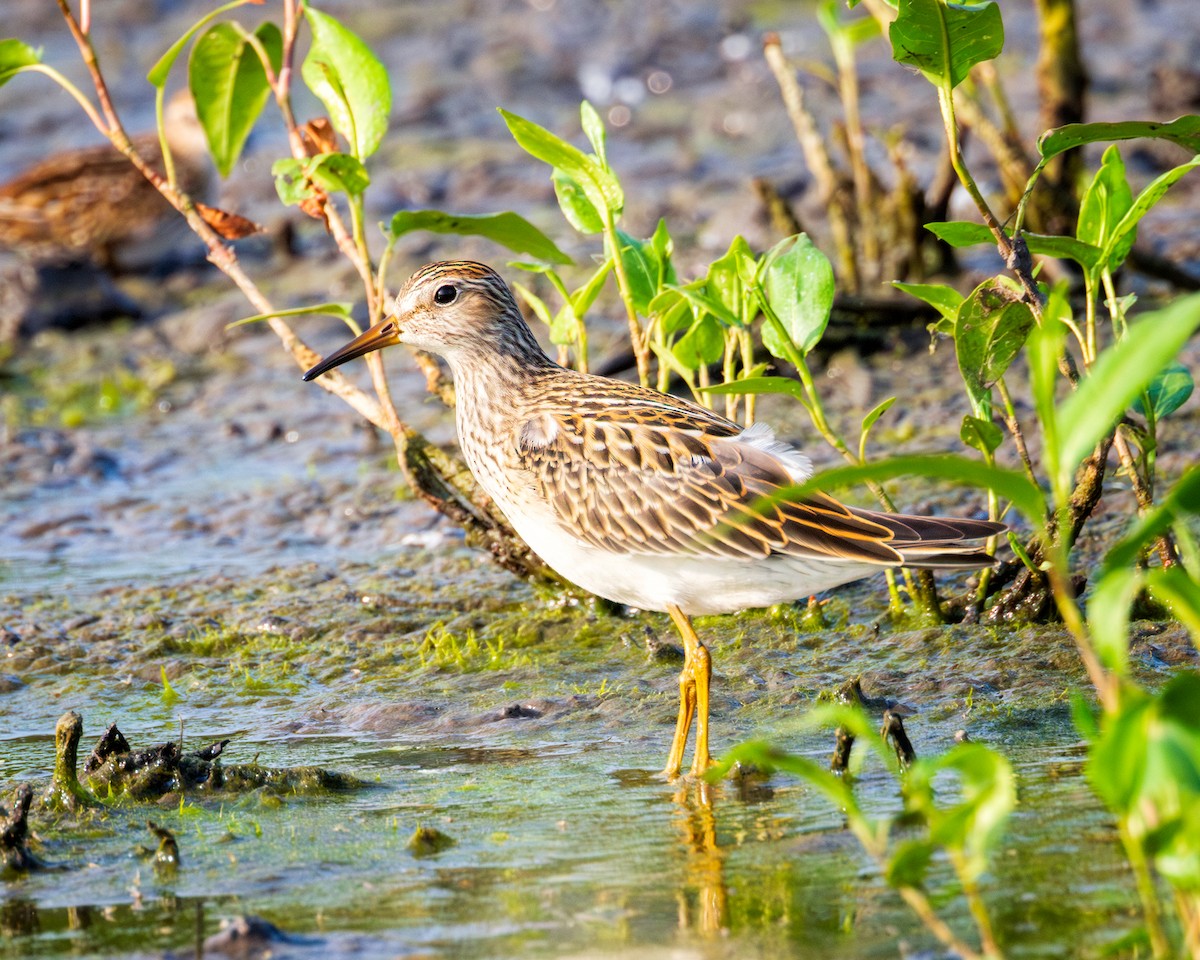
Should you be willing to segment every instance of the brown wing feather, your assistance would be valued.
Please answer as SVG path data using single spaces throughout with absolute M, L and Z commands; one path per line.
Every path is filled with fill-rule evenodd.
M 622 404 L 619 397 L 599 411 L 579 412 L 578 402 L 547 414 L 544 405 L 535 429 L 517 430 L 518 455 L 522 466 L 533 474 L 540 495 L 551 505 L 559 521 L 587 542 L 619 554 L 677 554 L 751 560 L 777 555 L 897 565 L 903 556 L 888 543 L 896 536 L 892 528 L 873 517 L 853 511 L 820 493 L 799 501 L 777 497 L 793 480 L 778 459 L 751 445 L 732 440 L 742 428 L 710 412 L 667 397 L 657 403 L 639 392 Z

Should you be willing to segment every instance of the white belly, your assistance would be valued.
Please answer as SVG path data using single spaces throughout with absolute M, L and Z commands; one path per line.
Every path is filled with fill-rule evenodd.
M 539 517 L 513 510 L 508 517 L 521 537 L 549 566 L 567 580 L 599 596 L 642 609 L 663 611 L 672 603 L 688 615 L 727 613 L 800 599 L 841 584 L 850 582 L 880 571 L 880 566 L 827 559 L 817 560 L 777 557 L 761 560 L 737 560 L 683 556 L 614 553 L 565 535 L 548 509 Z

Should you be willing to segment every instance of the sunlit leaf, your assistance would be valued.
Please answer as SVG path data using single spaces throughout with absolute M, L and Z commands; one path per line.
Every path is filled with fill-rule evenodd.
M 923 301 L 938 311 L 942 317 L 953 322 L 956 318 L 960 307 L 964 299 L 963 295 L 953 288 L 943 284 L 924 284 L 893 281 L 891 285 Z
M 967 247 L 986 243 L 995 244 L 995 237 L 991 230 L 983 224 L 971 221 L 953 221 L 939 222 L 935 221 L 924 224 L 925 229 L 931 232 L 939 239 L 953 247 Z
M 15 38 L 0 39 L 0 86 L 9 81 L 20 68 L 36 64 L 41 61 L 41 49 L 36 49 Z
M 561 170 L 555 169 L 552 174 L 552 181 L 559 206 L 564 216 L 573 228 L 582 234 L 589 235 L 600 233 L 604 228 L 603 218 L 579 183 Z
M 351 153 L 361 162 L 376 150 L 386 131 L 392 96 L 387 70 L 362 40 L 332 16 L 305 4 L 303 9 L 312 34 L 312 45 L 301 67 L 304 82 L 323 104 L 334 126 L 350 145 Z
M 326 153 L 308 159 L 304 164 L 304 175 L 317 186 L 327 192 L 341 192 L 350 195 L 361 195 L 370 184 L 370 178 L 364 166 L 356 157 L 342 153 Z
M 1058 409 L 1060 457 L 1058 466 L 1060 489 L 1065 489 L 1077 466 L 1160 371 L 1173 361 L 1194 331 L 1200 326 L 1200 293 L 1177 299 L 1166 307 L 1148 314 L 1129 326 L 1122 340 L 1102 352 L 1074 393 L 1065 399 Z
M 234 23 L 217 23 L 196 40 L 189 61 L 189 87 L 216 166 L 222 176 L 228 176 L 241 153 L 250 131 L 270 96 L 270 89 L 266 72 L 245 31 Z M 282 35 L 274 24 L 264 23 L 254 32 L 274 69 L 278 72 L 282 59 Z
M 998 280 L 989 280 L 977 287 L 961 306 L 956 319 L 954 337 L 960 371 L 974 397 L 982 398 L 1005 372 L 1022 348 L 1035 324 L 1035 319 L 1029 306 Z
M 440 234 L 484 237 L 518 253 L 524 253 L 552 263 L 571 264 L 571 259 L 557 247 L 549 237 L 521 216 L 513 212 L 476 215 L 451 214 L 436 210 L 398 211 L 390 221 L 389 234 L 394 238 L 413 231 L 422 230 Z
M 1175 412 L 1190 398 L 1194 389 L 1194 380 L 1188 367 L 1175 361 L 1159 373 L 1147 387 L 1145 393 L 1149 397 L 1151 409 L 1156 419 L 1161 419 Z M 1145 417 L 1146 412 L 1141 395 L 1133 401 L 1133 409 Z
M 606 148 L 606 131 L 600 115 L 589 101 L 583 100 L 580 108 L 582 129 L 589 141 L 597 158 L 602 166 L 607 167 Z
M 1192 514 L 1200 514 L 1200 466 L 1191 466 L 1172 486 L 1156 505 L 1139 518 L 1130 530 L 1115 544 L 1110 548 L 1104 559 L 1103 572 L 1133 566 L 1143 548 L 1172 525 L 1176 520 Z
M 624 199 L 619 182 L 596 158 L 585 155 L 582 151 L 534 123 L 499 107 L 500 113 L 517 143 L 527 152 L 558 170 L 577 183 L 597 211 L 608 211 L 615 216 L 622 211 Z
M 1002 429 L 992 421 L 965 415 L 960 430 L 960 439 L 968 446 L 989 454 L 994 452 L 1002 443 L 1004 435 Z
M 1135 240 L 1137 226 L 1146 213 L 1157 204 L 1170 188 L 1186 174 L 1200 165 L 1200 154 L 1191 160 L 1162 174 L 1141 191 L 1122 218 L 1112 229 L 1103 252 L 1103 259 L 1112 266 L 1124 259 Z
M 717 300 L 741 323 L 747 323 L 755 309 L 748 305 L 749 298 L 746 290 L 747 276 L 753 277 L 756 259 L 744 237 L 737 235 L 724 255 L 711 263 L 705 278 L 705 288 L 709 295 Z
M 1076 236 L 1080 241 L 1102 249 L 1108 245 L 1113 231 L 1130 210 L 1133 202 L 1132 192 L 1126 177 L 1124 164 L 1118 148 L 1113 144 L 1104 152 L 1102 162 L 1085 191 L 1080 203 Z M 1134 240 L 1134 232 L 1125 233 L 1120 249 L 1114 250 L 1107 265 L 1110 270 L 1126 256 Z
M 248 3 L 255 3 L 259 0 L 234 0 L 211 11 L 195 23 L 181 36 L 176 40 L 151 68 L 147 75 L 148 82 L 153 86 L 160 89 L 165 86 L 172 66 L 195 35 L 215 19 L 224 13 Z
M 749 377 L 721 384 L 717 384 L 704 388 L 706 393 L 719 395 L 734 394 L 738 395 L 751 394 L 787 394 L 806 403 L 806 399 L 802 385 L 797 381 L 786 377 L 772 376 L 761 376 L 759 377 Z
M 1043 158 L 1049 159 L 1069 149 L 1095 142 L 1109 142 L 1140 138 L 1166 139 L 1183 147 L 1193 153 L 1200 153 L 1200 116 L 1184 115 L 1168 123 L 1153 121 L 1140 121 L 1081 123 L 1070 124 L 1049 130 L 1041 136 L 1038 142 L 1038 150 Z
M 1098 656 L 1105 668 L 1123 676 L 1128 670 L 1128 658 L 1130 607 L 1142 583 L 1140 572 L 1131 566 L 1111 570 L 1099 579 L 1091 593 L 1087 605 L 1089 627 Z
M 1004 32 L 999 6 L 990 0 L 977 3 L 949 3 L 942 0 L 899 0 L 897 17 L 889 27 L 889 36 L 895 61 L 917 68 L 935 85 L 955 87 L 965 79 L 974 65 L 995 58 L 1003 50 Z
M 616 234 L 620 249 L 617 252 L 623 268 L 633 305 L 637 313 L 643 316 L 648 315 L 650 302 L 658 292 L 661 275 L 661 265 L 658 261 L 657 254 L 650 243 L 641 241 L 617 229 Z M 605 251 L 611 256 L 613 251 Z
M 834 273 L 828 258 L 813 244 L 805 233 L 779 242 L 766 256 L 764 286 L 767 302 L 795 346 L 803 353 L 807 353 L 820 339 L 828 322 L 835 291 Z M 762 331 L 762 342 L 774 357 L 787 357 L 787 348 L 773 324 L 765 324 Z
M 673 344 L 672 350 L 677 359 L 689 370 L 694 370 L 716 363 L 722 357 L 724 346 L 724 337 L 721 324 L 711 313 L 704 313 L 694 322 L 689 330 Z
M 1002 498 L 1010 500 L 1036 529 L 1045 523 L 1045 503 L 1042 493 L 1024 474 L 1017 471 L 988 465 L 974 459 L 951 455 L 905 455 L 867 464 L 839 467 L 820 472 L 803 484 L 785 489 L 777 497 L 800 498 L 812 492 L 869 481 L 880 481 L 903 476 L 919 476 L 949 480 L 959 485 L 991 490 Z M 774 380 L 783 378 L 762 378 Z

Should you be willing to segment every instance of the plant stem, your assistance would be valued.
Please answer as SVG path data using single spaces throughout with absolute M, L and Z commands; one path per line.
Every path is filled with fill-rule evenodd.
M 1142 844 L 1130 832 L 1127 819 L 1121 816 L 1118 820 L 1119 834 L 1128 859 L 1133 870 L 1153 955 L 1158 960 L 1171 956 L 1170 944 L 1164 928 L 1156 890 Z
M 617 233 L 612 211 L 606 207 L 603 212 L 605 238 L 610 249 L 619 291 L 626 312 L 631 344 L 635 355 L 640 385 L 649 386 L 650 379 L 648 350 L 636 310 L 633 304 L 632 293 L 621 254 L 621 242 Z

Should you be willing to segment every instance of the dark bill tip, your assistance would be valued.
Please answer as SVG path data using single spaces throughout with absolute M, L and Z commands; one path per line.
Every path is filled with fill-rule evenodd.
M 348 361 L 382 348 L 398 343 L 400 334 L 398 323 L 394 317 L 389 316 L 316 364 L 303 375 L 303 381 L 308 382 L 336 367 Z

